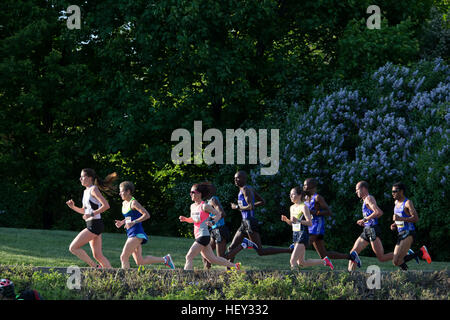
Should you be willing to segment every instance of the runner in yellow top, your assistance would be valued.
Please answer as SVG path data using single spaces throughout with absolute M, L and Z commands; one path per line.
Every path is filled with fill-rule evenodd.
M 281 220 L 292 226 L 294 247 L 290 260 L 291 268 L 292 270 L 297 266 L 305 266 L 305 267 L 318 265 L 322 264 L 328 266 L 332 269 L 334 268 L 328 257 L 324 257 L 323 259 L 309 259 L 305 260 L 305 254 L 306 248 L 309 244 L 309 235 L 308 226 L 312 225 L 311 215 L 310 214 L 309 209 L 304 203 L 306 193 L 299 187 L 294 187 L 290 193 L 290 198 L 293 204 L 290 208 L 290 219 L 283 215 L 281 216 Z

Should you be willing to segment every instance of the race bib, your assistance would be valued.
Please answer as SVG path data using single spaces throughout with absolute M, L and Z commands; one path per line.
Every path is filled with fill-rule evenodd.
M 195 223 L 199 223 L 201 220 L 200 216 L 200 212 L 194 212 L 190 214 L 192 215 L 191 216 L 193 220 Z
M 404 221 L 395 221 L 395 222 L 397 226 L 397 228 L 403 228 L 404 226 Z
M 131 217 L 132 216 L 127 216 L 125 219 L 125 223 L 129 224 L 130 223 L 132 222 Z
M 301 224 L 299 223 L 293 223 L 292 226 L 293 231 L 296 232 L 301 231 Z
M 238 204 L 240 208 L 241 206 L 242 208 L 243 204 L 242 200 L 238 200 Z

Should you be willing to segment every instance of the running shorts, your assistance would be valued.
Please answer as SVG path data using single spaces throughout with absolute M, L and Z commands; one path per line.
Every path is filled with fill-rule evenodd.
M 203 246 L 205 246 L 209 245 L 210 241 L 210 236 L 202 236 L 200 237 L 195 239 L 196 242 Z
M 246 233 L 250 234 L 255 233 L 253 232 L 259 233 L 259 224 L 257 219 L 253 217 L 250 217 L 246 219 L 243 219 L 240 227 L 238 231 L 243 232 L 241 233 Z
M 309 233 L 306 231 L 294 231 L 293 234 L 293 242 L 296 243 L 303 243 L 305 246 L 306 248 L 309 244 Z
M 398 235 L 397 239 L 397 243 L 395 244 L 399 245 L 401 241 L 405 240 L 408 236 L 412 236 L 413 238 L 413 243 L 415 242 L 416 236 L 416 231 L 414 230 L 405 230 L 401 232 Z
M 381 233 L 380 228 L 378 224 L 376 225 L 364 227 L 364 229 L 361 235 L 360 236 L 362 239 L 368 242 L 374 242 L 378 236 L 379 238 Z
M 97 235 L 100 235 L 104 230 L 104 224 L 102 219 L 94 219 L 86 221 L 86 226 L 89 231 Z
M 217 228 L 212 229 L 211 232 L 211 238 L 213 238 L 214 239 L 216 243 L 220 243 L 224 240 L 226 244 L 227 243 L 231 240 L 231 235 L 229 230 L 227 226 L 225 225 L 222 226 Z

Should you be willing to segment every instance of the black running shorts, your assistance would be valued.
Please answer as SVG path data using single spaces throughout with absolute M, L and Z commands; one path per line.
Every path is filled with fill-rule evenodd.
M 203 246 L 205 246 L 209 245 L 210 241 L 210 236 L 202 236 L 200 237 L 195 239 L 195 241 Z
M 259 224 L 257 219 L 253 217 L 249 217 L 248 219 L 243 219 L 240 227 L 238 231 L 243 232 L 241 233 L 246 233 L 250 234 L 255 233 L 253 232 L 259 233 Z
M 395 244 L 399 245 L 401 241 L 405 240 L 407 237 L 412 236 L 413 238 L 413 243 L 415 242 L 416 236 L 416 231 L 414 230 L 408 231 L 410 230 L 405 230 L 401 232 L 398 235 L 397 239 L 397 243 Z
M 379 225 L 373 225 L 375 226 L 368 227 L 364 227 L 364 229 L 361 235 L 360 236 L 362 239 L 368 242 L 374 242 L 378 236 L 379 238 L 381 233 Z
M 92 219 L 94 220 L 90 220 L 86 221 L 86 226 L 89 231 L 97 235 L 100 235 L 104 230 L 104 224 L 102 219 Z
M 216 243 L 220 243 L 224 240 L 226 244 L 227 243 L 230 241 L 231 241 L 231 235 L 229 230 L 227 226 L 225 225 L 222 226 L 218 228 L 215 228 L 211 230 L 211 238 L 213 238 L 214 239 Z

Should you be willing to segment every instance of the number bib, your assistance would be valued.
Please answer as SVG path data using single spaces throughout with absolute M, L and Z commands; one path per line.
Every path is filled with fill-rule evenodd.
M 190 214 L 192 215 L 191 216 L 193 220 L 195 223 L 199 223 L 201 220 L 200 216 L 200 212 L 194 212 Z
M 292 223 L 292 228 L 294 232 L 302 231 L 301 230 L 301 223 Z
M 395 221 L 395 223 L 397 226 L 397 228 L 404 228 L 404 221 Z

